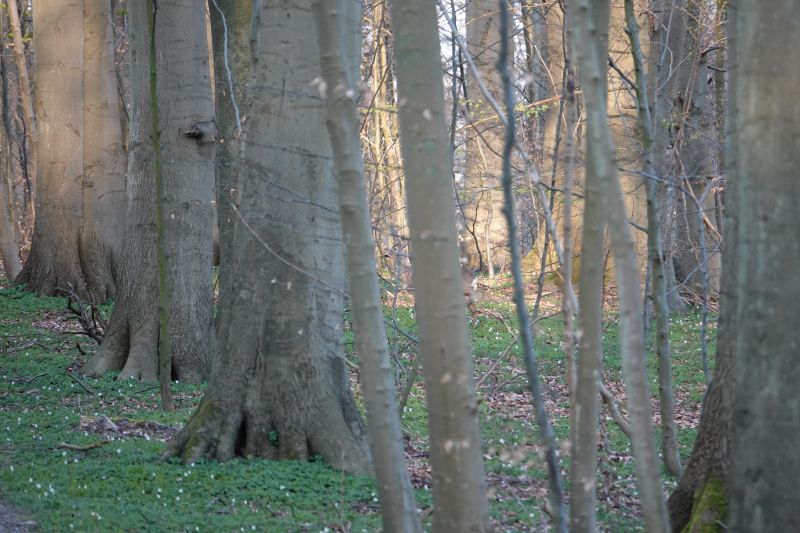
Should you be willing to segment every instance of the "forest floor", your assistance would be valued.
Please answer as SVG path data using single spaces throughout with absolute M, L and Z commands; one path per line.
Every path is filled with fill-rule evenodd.
M 227 464 L 156 462 L 165 442 L 174 435 L 200 401 L 203 386 L 174 385 L 177 413 L 160 412 L 157 389 L 149 384 L 115 381 L 113 375 L 96 381 L 74 373 L 96 347 L 66 311 L 64 298 L 40 298 L 0 282 L 0 531 L 93 531 L 310 531 L 378 531 L 381 522 L 373 480 L 339 474 L 318 460 L 307 464 L 238 459 Z M 548 531 L 548 518 L 544 510 L 547 483 L 540 438 L 526 384 L 524 366 L 513 340 L 516 328 L 507 279 L 489 283 L 476 314 L 469 317 L 475 360 L 484 447 L 490 490 L 492 525 L 494 531 Z M 602 532 L 642 531 L 629 441 L 604 411 L 602 419 L 598 474 L 599 522 Z M 699 354 L 699 315 L 674 316 L 671 329 L 679 438 L 684 461 L 691 450 L 705 386 Z M 568 467 L 568 404 L 560 318 L 553 316 L 537 323 L 537 349 L 546 390 L 546 405 L 562 448 L 563 468 Z M 403 418 L 407 455 L 425 526 L 430 526 L 431 502 L 424 389 L 419 378 L 411 391 Z M 609 298 L 606 313 L 604 342 L 605 364 L 604 381 L 625 413 L 625 398 L 621 378 L 617 316 Z M 400 381 L 404 380 L 415 363 L 415 347 L 399 334 L 391 342 Z M 416 332 L 412 307 L 406 303 L 387 310 L 387 316 L 408 332 Z M 545 297 L 540 315 L 557 315 L 560 295 L 553 293 Z M 345 331 L 354 384 L 358 382 L 358 357 L 353 351 L 351 331 Z M 671 490 L 676 480 L 664 474 L 665 488 Z M 715 330 L 709 331 L 712 363 Z M 653 414 L 658 421 L 658 405 L 654 399 Z M 651 372 L 651 388 L 655 391 L 655 374 Z

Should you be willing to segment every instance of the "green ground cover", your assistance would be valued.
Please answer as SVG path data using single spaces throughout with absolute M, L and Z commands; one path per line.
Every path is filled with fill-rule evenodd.
M 72 333 L 80 329 L 66 314 L 64 298 L 40 298 L 0 282 L 0 432 L 0 500 L 19 507 L 34 518 L 40 531 L 277 531 L 377 531 L 381 523 L 373 480 L 342 475 L 318 461 L 306 464 L 252 460 L 187 465 L 157 462 L 165 440 L 172 436 L 199 403 L 203 387 L 175 384 L 177 413 L 160 412 L 157 389 L 141 383 L 79 378 L 83 386 L 69 377 L 95 347 L 93 341 Z M 543 510 L 546 482 L 538 433 L 517 348 L 508 349 L 517 326 L 500 288 L 494 298 L 481 303 L 478 315 L 470 317 L 493 525 L 495 531 L 543 531 L 549 522 Z M 599 472 L 599 520 L 604 531 L 641 530 L 629 445 L 624 435 L 604 414 Z M 684 457 L 688 456 L 698 420 L 704 380 L 698 355 L 699 316 L 692 314 L 673 319 L 672 334 L 680 440 Z M 568 435 L 568 401 L 561 341 L 564 325 L 555 317 L 539 321 L 537 343 L 543 379 L 547 386 L 547 405 L 558 437 L 565 443 Z M 430 469 L 427 462 L 424 393 L 420 378 L 412 391 L 402 420 L 412 475 L 426 527 L 431 517 Z M 608 311 L 605 338 L 606 382 L 624 409 L 615 315 Z M 399 334 L 392 340 L 400 380 L 414 364 L 414 346 Z M 405 331 L 415 331 L 413 313 L 408 306 L 386 311 Z M 358 358 L 348 341 L 354 379 L 358 381 Z M 543 315 L 555 312 L 556 300 L 543 307 Z M 565 446 L 562 455 L 567 468 L 569 452 Z M 675 482 L 665 476 L 667 488 Z

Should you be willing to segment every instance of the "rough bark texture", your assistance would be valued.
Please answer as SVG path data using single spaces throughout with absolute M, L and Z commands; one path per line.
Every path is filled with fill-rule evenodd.
M 24 125 L 25 138 L 22 142 L 27 142 L 27 160 L 28 166 L 27 171 L 32 178 L 30 185 L 30 191 L 33 196 L 36 190 L 35 181 L 37 173 L 38 151 L 38 140 L 36 118 L 31 85 L 28 70 L 28 63 L 25 51 L 19 17 L 19 8 L 17 0 L 7 0 L 7 10 L 9 21 L 9 27 L 13 42 L 13 49 L 19 81 L 19 94 L 22 111 L 20 117 Z
M 218 131 L 217 135 L 215 199 L 219 233 L 219 265 L 220 279 L 226 275 L 232 256 L 235 214 L 231 206 L 238 200 L 238 163 L 241 147 L 241 113 L 245 105 L 245 87 L 249 70 L 250 50 L 249 46 L 250 28 L 250 19 L 253 11 L 252 0 L 209 0 L 214 57 L 216 123 Z
M 369 423 L 368 430 L 376 475 L 384 530 L 413 533 L 422 531 L 413 490 L 407 470 L 396 400 L 394 378 L 386 340 L 386 331 L 380 296 L 367 198 L 359 132 L 361 126 L 357 106 L 360 57 L 349 58 L 345 52 L 344 37 L 359 36 L 360 19 L 346 16 L 351 11 L 361 15 L 359 0 L 322 0 L 314 3 L 316 27 L 321 55 L 321 65 L 328 101 L 327 125 L 332 148 L 338 184 L 338 195 L 351 299 L 356 348 L 360 356 L 361 380 Z
M 659 476 L 655 439 L 650 412 L 650 399 L 645 362 L 641 300 L 639 294 L 639 280 L 633 238 L 629 229 L 618 175 L 614 160 L 614 149 L 607 120 L 604 66 L 606 62 L 602 36 L 602 12 L 608 8 L 607 2 L 591 3 L 587 0 L 576 0 L 571 3 L 573 10 L 573 42 L 582 82 L 587 112 L 587 140 L 594 147 L 590 152 L 591 166 L 596 169 L 598 182 L 602 192 L 605 215 L 608 224 L 619 294 L 619 302 L 621 313 L 621 336 L 623 368 L 633 429 L 632 441 L 636 464 L 637 484 L 640 491 L 644 518 L 648 531 L 665 532 L 670 527 Z
M 737 233 L 736 335 L 734 372 L 735 382 L 732 417 L 732 460 L 729 484 L 730 503 L 729 530 L 739 532 L 800 531 L 800 508 L 797 504 L 797 481 L 800 476 L 800 458 L 796 451 L 800 438 L 800 367 L 798 360 L 797 304 L 800 285 L 795 273 L 800 269 L 800 240 L 793 238 L 800 223 L 797 201 L 800 196 L 800 152 L 796 143 L 800 132 L 800 105 L 793 94 L 800 83 L 800 71 L 775 59 L 800 47 L 800 22 L 795 1 L 777 0 L 769 3 L 737 2 L 729 7 L 736 21 L 738 61 L 731 66 L 737 70 L 731 100 L 738 114 L 735 127 L 739 127 L 729 151 L 736 159 L 732 180 L 740 207 L 746 205 L 748 220 L 740 220 Z
M 166 285 L 171 299 L 168 311 L 173 377 L 183 381 L 198 382 L 208 376 L 214 351 L 211 298 L 212 210 L 214 145 L 213 114 L 204 12 L 188 0 L 161 0 L 155 13 L 155 36 L 153 40 L 159 60 L 157 73 L 161 131 L 162 169 L 165 187 L 164 218 L 164 239 L 167 256 Z M 155 211 L 156 203 L 150 89 L 149 51 L 151 44 L 147 30 L 146 6 L 137 2 L 130 5 L 131 87 L 130 149 L 127 190 L 127 229 L 120 291 L 106 336 L 99 352 L 84 366 L 83 373 L 101 375 L 110 370 L 121 370 L 120 379 L 134 378 L 153 382 L 157 376 L 158 338 Z
M 30 254 L 18 279 L 37 293 L 52 295 L 71 286 L 83 297 L 89 296 L 79 254 L 79 242 L 81 222 L 81 185 L 83 174 L 83 78 L 83 0 L 39 0 L 33 13 L 37 98 L 39 160 L 36 181 L 36 219 Z
M 406 174 L 413 275 L 416 291 L 416 314 L 419 324 L 429 419 L 431 464 L 433 468 L 434 516 L 433 531 L 486 531 L 488 516 L 485 480 L 474 388 L 474 377 L 465 317 L 454 213 L 451 209 L 453 190 L 445 176 L 451 176 L 452 165 L 445 126 L 443 88 L 440 71 L 437 17 L 433 3 L 421 0 L 402 0 L 391 3 L 396 42 L 400 104 L 399 112 L 404 170 Z
M 204 456 L 225 461 L 239 454 L 303 461 L 320 454 L 331 466 L 360 475 L 370 471 L 364 428 L 349 388 L 341 334 L 344 269 L 338 207 L 329 144 L 324 126 L 324 106 L 312 82 L 320 75 L 318 46 L 306 36 L 314 24 L 309 1 L 293 4 L 272 0 L 263 2 L 253 14 L 253 66 L 249 82 L 250 104 L 244 130 L 243 160 L 240 164 L 241 203 L 234 212 L 238 218 L 229 277 L 223 279 L 218 358 L 203 402 L 167 453 L 191 461 Z
M 102 300 L 114 293 L 114 276 L 121 257 L 125 202 L 125 182 L 127 158 L 123 142 L 123 127 L 115 66 L 114 41 L 109 0 L 84 0 L 84 42 L 83 103 L 84 107 L 82 213 L 79 244 L 83 272 L 91 293 Z
M 466 227 L 462 237 L 467 253 L 467 266 L 473 269 L 481 268 L 493 274 L 498 267 L 502 269 L 509 263 L 508 242 L 508 231 L 502 215 L 503 198 L 500 184 L 502 161 L 503 130 L 500 126 L 500 120 L 481 94 L 474 73 L 470 72 L 466 81 L 468 117 L 470 125 L 467 134 L 464 186 L 461 192 Z M 500 30 L 497 1 L 493 0 L 472 0 L 466 3 L 466 35 L 467 51 L 473 58 L 479 75 L 495 100 L 502 101 L 502 87 L 499 73 L 496 67 L 500 44 Z
M 44 2 L 37 4 L 34 15 L 38 120 L 36 141 L 31 150 L 37 160 L 36 199 L 37 214 L 31 251 L 19 280 L 38 293 L 55 294 L 73 287 L 80 296 L 102 302 L 114 293 L 115 267 L 122 219 L 125 158 L 117 93 L 109 2 L 102 0 L 76 0 L 67 2 Z M 26 111 L 26 122 L 32 122 Z
M 6 103 L 8 98 L 5 93 L 6 73 L 3 69 L 3 62 L 0 62 L 0 105 L 2 109 L 0 113 L 0 260 L 3 266 L 3 272 L 6 278 L 13 281 L 21 270 L 21 263 L 19 253 L 16 226 L 16 207 L 14 199 L 13 174 L 14 167 L 12 163 L 10 137 L 8 127 Z M 0 32 L 5 24 L 0 19 Z

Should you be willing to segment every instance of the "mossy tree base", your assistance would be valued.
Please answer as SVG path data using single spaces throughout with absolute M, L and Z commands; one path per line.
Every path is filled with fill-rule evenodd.
M 727 511 L 727 499 L 726 490 L 722 482 L 716 479 L 709 479 L 702 490 L 698 495 L 694 504 L 689 522 L 681 533 L 717 533 L 725 530 L 724 521 Z

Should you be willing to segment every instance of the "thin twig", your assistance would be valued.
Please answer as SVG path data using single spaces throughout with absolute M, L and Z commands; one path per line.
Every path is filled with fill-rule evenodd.
M 20 381 L 24 383 L 29 384 L 36 380 L 37 379 L 46 375 L 48 373 L 44 372 L 33 376 L 29 378 L 24 378 L 20 380 Z
M 92 389 L 79 380 L 76 376 L 69 372 L 67 372 L 67 376 L 76 383 L 85 391 L 89 394 L 94 395 L 98 394 Z
M 490 368 L 486 372 L 476 383 L 476 389 L 480 387 L 496 370 L 500 364 L 504 361 L 507 356 L 516 345 L 520 337 L 516 335 L 505 349 L 499 355 Z

